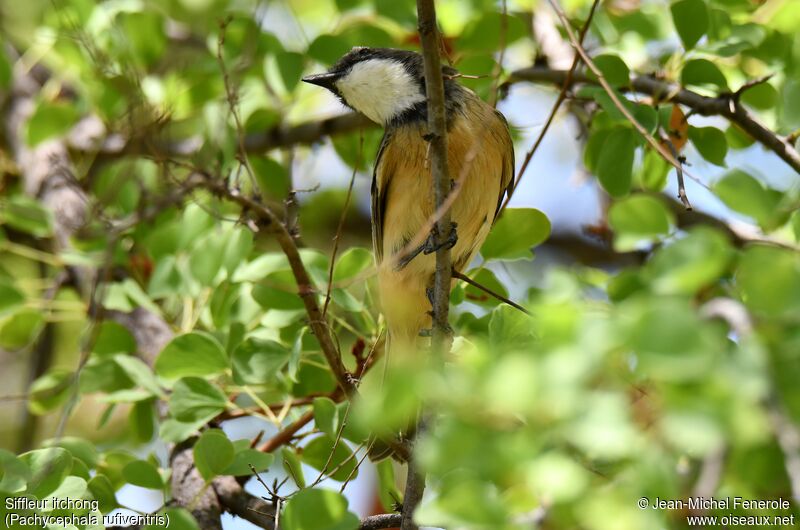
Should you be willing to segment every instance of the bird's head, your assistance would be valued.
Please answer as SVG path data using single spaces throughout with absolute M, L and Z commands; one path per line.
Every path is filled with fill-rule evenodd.
M 425 104 L 424 70 L 422 56 L 415 52 L 395 49 L 358 47 L 345 54 L 328 72 L 304 77 L 303 81 L 323 87 L 334 93 L 346 105 L 362 113 L 372 120 L 382 125 L 386 125 L 405 113 Z M 447 73 L 452 70 L 446 67 Z

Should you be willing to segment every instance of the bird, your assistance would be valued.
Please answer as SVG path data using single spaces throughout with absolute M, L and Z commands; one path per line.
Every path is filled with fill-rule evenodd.
M 326 72 L 304 77 L 302 81 L 327 89 L 346 106 L 364 115 L 385 129 L 375 160 L 371 190 L 372 239 L 377 271 L 379 300 L 388 330 L 387 351 L 420 352 L 419 338 L 431 327 L 431 296 L 434 277 L 436 244 L 431 236 L 416 248 L 408 248 L 428 225 L 436 210 L 433 197 L 426 94 L 423 56 L 414 51 L 389 48 L 356 47 L 344 55 Z M 442 65 L 447 131 L 447 155 L 453 193 L 459 188 L 450 210 L 453 227 L 444 244 L 450 247 L 453 271 L 462 272 L 480 249 L 499 213 L 505 197 L 514 193 L 514 148 L 506 118 L 471 90 L 458 83 L 459 72 L 450 66 Z

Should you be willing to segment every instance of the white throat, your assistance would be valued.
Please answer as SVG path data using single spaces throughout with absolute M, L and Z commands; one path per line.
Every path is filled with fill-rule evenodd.
M 411 77 L 402 64 L 389 59 L 369 59 L 355 64 L 347 74 L 336 82 L 336 86 L 342 96 L 348 104 L 374 121 L 384 125 L 399 114 L 425 99 L 416 81 Z

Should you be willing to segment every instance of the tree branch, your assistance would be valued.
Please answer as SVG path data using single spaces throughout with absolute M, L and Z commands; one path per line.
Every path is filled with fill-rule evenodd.
M 275 530 L 275 507 L 269 503 L 249 493 L 232 476 L 214 478 L 212 485 L 223 511 L 230 513 L 266 530 Z
M 354 382 L 344 365 L 326 320 L 323 315 L 317 300 L 317 290 L 304 265 L 295 241 L 284 225 L 274 212 L 259 202 L 230 189 L 223 182 L 205 175 L 204 187 L 215 194 L 238 204 L 255 215 L 264 227 L 271 231 L 286 256 L 298 287 L 298 295 L 303 301 L 311 328 L 317 338 L 327 362 L 339 386 L 346 396 L 351 397 L 357 392 Z
M 401 525 L 402 515 L 400 514 L 380 514 L 367 517 L 362 520 L 358 530 L 376 530 L 394 528 Z
M 659 101 L 681 104 L 691 109 L 696 114 L 707 116 L 718 115 L 726 118 L 767 149 L 773 152 L 800 174 L 800 153 L 794 148 L 791 135 L 784 139 L 763 125 L 746 110 L 740 103 L 733 101 L 730 94 L 714 97 L 704 96 L 673 83 L 650 76 L 633 76 L 629 88 L 636 93 L 650 96 Z M 288 146 L 317 143 L 326 137 L 350 133 L 362 128 L 377 128 L 376 124 L 358 113 L 349 113 L 321 120 L 305 122 L 293 126 L 279 125 L 261 133 L 248 134 L 244 139 L 246 152 L 257 153 Z M 198 152 L 201 142 L 197 139 L 174 142 L 154 142 L 150 139 L 138 138 L 127 139 L 118 134 L 110 135 L 99 147 L 91 149 L 80 146 L 71 145 L 72 152 L 94 159 L 94 168 L 122 157 L 131 156 L 150 156 L 155 158 L 190 157 Z M 569 70 L 553 69 L 541 66 L 534 66 L 511 72 L 503 87 L 523 82 L 540 83 L 563 87 Z M 599 85 L 599 81 L 589 78 L 584 74 L 575 72 L 567 84 L 570 88 L 579 84 Z
M 429 152 L 433 191 L 434 211 L 438 210 L 446 200 L 451 190 L 451 182 L 448 165 L 447 136 L 447 121 L 444 88 L 439 48 L 439 35 L 434 0 L 417 0 L 418 28 L 422 47 L 427 103 Z M 434 351 L 441 353 L 449 349 L 451 331 L 448 321 L 451 274 L 450 249 L 445 243 L 453 227 L 451 223 L 449 210 L 445 210 L 434 224 L 433 235 L 437 249 L 432 302 L 433 310 L 432 320 L 433 346 Z

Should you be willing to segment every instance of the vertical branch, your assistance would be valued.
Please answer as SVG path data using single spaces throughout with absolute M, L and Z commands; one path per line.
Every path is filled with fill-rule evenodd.
M 444 203 L 451 189 L 447 155 L 447 126 L 444 88 L 439 48 L 439 39 L 434 0 L 417 0 L 418 26 L 424 61 L 424 68 L 427 102 L 429 149 L 435 211 Z M 445 211 L 436 222 L 433 229 L 433 236 L 437 247 L 433 297 L 432 296 L 433 314 L 432 331 L 434 351 L 444 351 L 450 340 L 450 328 L 448 323 L 449 295 L 451 279 L 451 267 L 450 250 L 446 248 L 445 241 L 452 228 L 449 211 Z
M 424 492 L 425 484 L 425 476 L 416 467 L 413 457 L 408 463 L 408 472 L 402 507 L 401 530 L 418 530 L 418 526 L 413 522 L 413 514 L 414 510 L 421 500 Z

